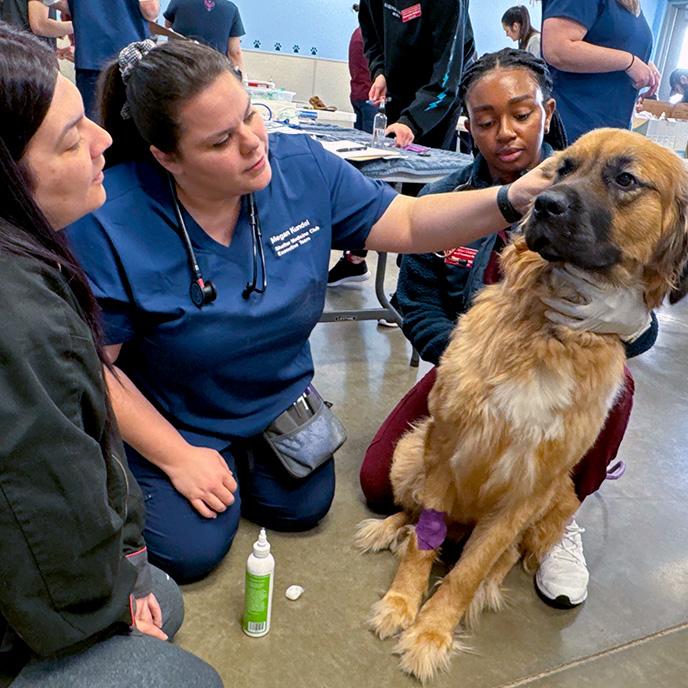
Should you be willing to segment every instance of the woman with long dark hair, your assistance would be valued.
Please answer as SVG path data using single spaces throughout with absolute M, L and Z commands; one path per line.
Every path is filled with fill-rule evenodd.
M 0 21 L 0 270 L 3 286 L 0 297 L 3 326 L 0 332 L 0 643 L 0 666 L 13 687 L 188 686 L 222 686 L 214 671 L 198 659 L 164 641 L 178 630 L 184 613 L 181 595 L 173 580 L 149 565 L 142 533 L 144 500 L 129 470 L 111 412 L 103 376 L 104 359 L 97 322 L 97 307 L 82 271 L 68 249 L 59 230 L 104 203 L 103 153 L 111 141 L 107 133 L 85 117 L 78 90 L 59 73 L 55 54 L 35 38 Z
M 529 11 L 524 5 L 510 7 L 502 16 L 501 21 L 504 30 L 508 38 L 518 43 L 518 48 L 526 51 L 539 58 L 541 55 L 540 32 L 535 29 L 532 25 Z

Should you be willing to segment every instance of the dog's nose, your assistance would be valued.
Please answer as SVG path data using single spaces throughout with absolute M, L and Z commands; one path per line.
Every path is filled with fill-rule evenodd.
M 562 191 L 550 189 L 539 194 L 536 198 L 534 204 L 534 211 L 536 215 L 541 218 L 562 216 L 569 210 L 569 200 Z

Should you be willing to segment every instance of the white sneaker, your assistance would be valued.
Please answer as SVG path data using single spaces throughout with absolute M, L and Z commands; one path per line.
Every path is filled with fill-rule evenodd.
M 552 606 L 563 609 L 572 608 L 582 603 L 587 597 L 587 589 L 589 576 L 583 551 L 581 535 L 584 531 L 573 519 L 567 524 L 563 539 L 549 551 L 541 563 L 535 577 L 535 583 L 536 589 L 543 600 Z

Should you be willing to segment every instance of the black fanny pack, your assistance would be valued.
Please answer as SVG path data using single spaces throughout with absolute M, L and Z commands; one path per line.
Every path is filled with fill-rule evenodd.
M 331 410 L 328 402 L 324 401 L 312 385 L 309 385 L 305 392 L 263 431 L 263 436 L 289 474 L 296 478 L 304 478 L 330 458 L 335 451 L 341 447 L 347 437 L 343 424 Z

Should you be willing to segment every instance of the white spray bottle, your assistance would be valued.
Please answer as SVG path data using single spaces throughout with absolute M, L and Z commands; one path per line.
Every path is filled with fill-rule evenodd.
M 254 544 L 252 553 L 249 555 L 246 566 L 245 589 L 245 604 L 242 624 L 243 632 L 252 637 L 260 637 L 266 635 L 270 629 L 272 598 L 273 594 L 275 561 L 270 552 L 270 545 L 267 540 L 265 528 L 261 528 L 258 539 Z

